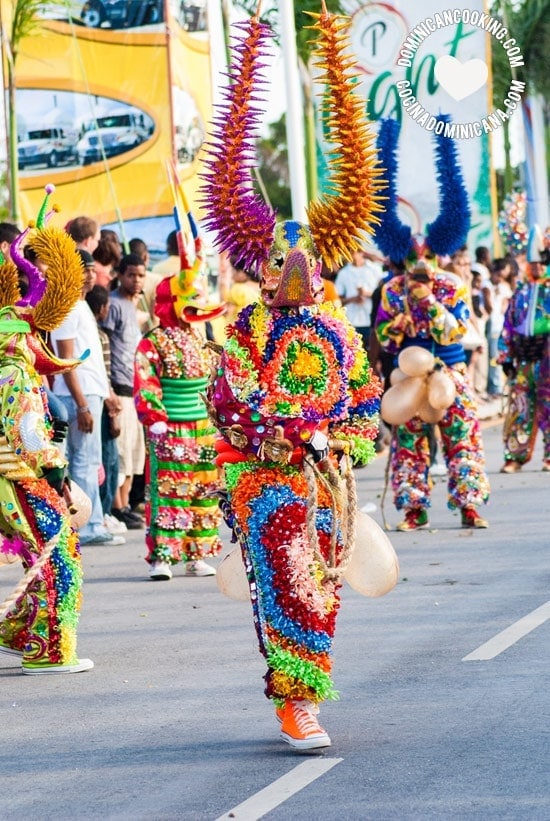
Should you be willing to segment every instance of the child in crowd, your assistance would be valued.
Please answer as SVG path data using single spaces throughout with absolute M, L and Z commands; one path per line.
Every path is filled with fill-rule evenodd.
M 143 527 L 142 517 L 129 508 L 129 496 L 134 474 L 142 474 L 145 460 L 145 446 L 142 426 L 139 422 L 133 399 L 134 356 L 141 336 L 137 315 L 136 296 L 141 293 L 145 280 L 145 266 L 141 258 L 135 254 L 130 254 L 123 257 L 120 263 L 118 275 L 119 287 L 112 293 L 107 317 L 102 323 L 102 328 L 108 333 L 111 349 L 111 365 L 112 389 L 119 399 L 122 407 L 120 435 L 117 439 L 119 458 L 119 485 L 112 510 L 112 515 L 130 528 Z
M 120 400 L 113 391 L 111 381 L 111 354 L 109 337 L 99 324 L 106 319 L 109 309 L 109 292 L 106 288 L 96 284 L 86 296 L 86 300 L 98 324 L 98 329 L 110 390 L 110 402 L 103 407 L 101 424 L 102 457 L 104 480 L 100 486 L 100 492 L 105 524 L 108 531 L 112 533 L 119 533 L 127 531 L 127 525 L 113 516 L 110 512 L 113 505 L 118 485 L 119 460 L 116 439 L 120 434 L 120 417 L 121 405 Z

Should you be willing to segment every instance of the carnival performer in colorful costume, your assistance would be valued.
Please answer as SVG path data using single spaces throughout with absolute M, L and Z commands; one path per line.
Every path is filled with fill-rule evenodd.
M 376 333 L 382 348 L 396 356 L 407 347 L 416 346 L 428 350 L 434 355 L 438 368 L 453 381 L 456 391 L 455 397 L 438 423 L 442 447 L 448 471 L 448 507 L 461 510 L 461 523 L 463 527 L 485 528 L 489 524 L 477 513 L 477 508 L 488 500 L 489 485 L 484 466 L 484 454 L 476 405 L 467 377 L 464 348 L 461 343 L 469 313 L 467 292 L 464 284 L 451 274 L 437 269 L 434 256 L 451 254 L 464 245 L 469 227 L 469 211 L 467 195 L 453 141 L 441 135 L 436 137 L 436 164 L 441 204 L 439 217 L 427 227 L 426 237 L 413 236 L 410 228 L 399 221 L 396 210 L 397 144 L 400 126 L 393 119 L 382 122 L 378 138 L 381 163 L 386 170 L 387 186 L 384 192 L 387 198 L 386 210 L 375 230 L 375 241 L 382 252 L 395 262 L 405 261 L 406 273 L 390 280 L 383 288 L 376 321 Z M 428 512 L 432 482 L 430 475 L 429 422 L 416 413 L 406 423 L 394 425 L 391 448 L 391 480 L 396 508 L 406 514 L 397 530 L 413 530 L 428 526 Z
M 532 457 L 538 429 L 543 435 L 543 471 L 550 471 L 550 249 L 544 248 L 540 231 L 536 226 L 530 233 L 528 248 L 528 274 L 525 280 L 519 282 L 506 311 L 503 330 L 499 342 L 499 358 L 509 383 L 509 408 L 503 428 L 505 462 L 500 471 L 504 473 L 518 472 Z
M 230 74 L 233 81 L 211 148 L 203 190 L 209 228 L 216 234 L 219 247 L 259 273 L 261 300 L 244 308 L 229 327 L 219 369 L 209 392 L 210 408 L 222 435 L 217 462 L 225 468 L 226 498 L 222 505 L 227 520 L 242 548 L 260 649 L 267 662 L 265 695 L 274 701 L 282 739 L 300 750 L 331 745 L 329 737 L 317 721 L 318 702 L 336 697 L 331 674 L 331 652 L 342 581 L 338 566 L 344 547 L 343 501 L 333 448 L 338 444 L 363 463 L 373 459 L 380 385 L 371 370 L 360 339 L 342 309 L 323 301 L 322 260 L 331 265 L 349 259 L 379 209 L 373 140 L 364 121 L 362 102 L 354 96 L 342 20 L 324 11 L 315 17 L 319 57 L 330 92 L 331 137 L 340 155 L 332 161 L 336 173 L 331 198 L 309 205 L 309 225 L 291 221 L 275 224 L 275 215 L 252 191 L 249 174 L 257 109 L 252 108 L 268 31 L 256 16 L 240 26 L 245 32 L 234 48 L 238 59 Z
M 134 394 L 138 415 L 146 430 L 146 540 L 151 580 L 169 580 L 172 575 L 171 567 L 182 561 L 186 563 L 186 576 L 206 576 L 215 574 L 215 569 L 204 561 L 205 557 L 217 555 L 222 547 L 218 532 L 221 519 L 216 492 L 219 487 L 218 471 L 214 461 L 216 430 L 209 417 L 202 397 L 219 357 L 208 345 L 198 325 L 223 314 L 224 306 L 208 306 L 201 271 L 203 264 L 201 242 L 192 219 L 188 213 L 195 236 L 195 261 L 191 266 L 181 232 L 178 228 L 181 274 L 162 280 L 157 287 L 155 309 L 160 325 L 145 336 L 138 345 L 135 360 Z
M 43 206 L 35 230 L 26 229 L 10 247 L 12 262 L 3 262 L 0 269 L 0 551 L 7 559 L 20 558 L 28 574 L 39 561 L 43 566 L 0 622 L 0 652 L 21 656 L 23 674 L 78 672 L 94 667 L 89 659 L 77 659 L 77 625 L 81 598 L 82 573 L 78 535 L 72 528 L 68 504 L 70 500 L 66 477 L 66 462 L 52 441 L 53 431 L 41 375 L 75 367 L 80 361 L 59 361 L 43 346 L 39 332 L 51 330 L 61 323 L 78 298 L 85 274 L 73 240 L 62 230 L 47 226 Z M 47 268 L 45 276 L 21 254 L 25 240 Z

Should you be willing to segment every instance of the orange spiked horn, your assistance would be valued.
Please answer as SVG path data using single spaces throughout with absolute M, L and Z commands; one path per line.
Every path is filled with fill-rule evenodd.
M 331 170 L 330 188 L 334 193 L 324 199 L 312 202 L 307 210 L 311 234 L 324 261 L 330 267 L 340 267 L 364 241 L 364 234 L 373 234 L 372 224 L 378 222 L 377 213 L 384 210 L 381 203 L 384 198 L 378 193 L 383 186 L 375 148 L 375 138 L 365 117 L 363 100 L 353 92 L 354 75 L 351 70 L 355 62 L 345 52 L 349 45 L 347 33 L 349 22 L 344 18 L 328 14 L 324 0 L 322 0 L 322 15 L 312 15 L 317 21 L 311 28 L 319 32 L 315 62 L 323 73 L 321 78 L 328 88 L 328 107 L 329 141 L 335 148 L 330 162 Z

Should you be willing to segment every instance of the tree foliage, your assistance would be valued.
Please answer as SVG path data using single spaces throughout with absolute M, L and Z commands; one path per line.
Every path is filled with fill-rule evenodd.
M 271 205 L 276 211 L 279 217 L 283 219 L 291 219 L 292 215 L 286 134 L 285 115 L 283 114 L 278 121 L 270 124 L 268 136 L 259 140 L 257 145 L 258 159 L 258 169 L 268 198 Z
M 515 68 L 515 78 L 526 83 L 528 94 L 541 94 L 546 100 L 550 100 L 550 73 L 548 69 L 548 56 L 550 52 L 550 0 L 526 0 L 518 3 L 511 0 L 494 0 L 491 9 L 492 15 L 501 19 L 505 24 L 511 37 L 514 37 L 524 59 L 524 65 Z M 506 52 L 498 43 L 494 43 L 492 50 L 493 88 L 493 97 L 495 104 L 500 104 L 505 97 L 512 78 L 509 61 Z
M 307 12 L 320 13 L 321 9 L 320 0 L 301 0 L 301 2 L 295 5 L 295 24 L 297 39 L 297 47 L 298 53 L 303 63 L 307 65 L 311 51 L 312 32 L 305 28 L 314 22 Z M 279 37 L 279 13 L 276 7 L 271 7 L 261 12 L 260 19 L 274 30 L 276 41 Z M 251 15 L 255 15 L 258 5 L 257 0 L 234 0 L 234 5 Z M 345 14 L 343 4 L 337 0 L 326 0 L 327 10 L 332 13 Z
M 22 40 L 39 34 L 43 22 L 40 14 L 54 4 L 37 0 L 14 0 L 12 4 L 10 26 L 4 28 L 2 43 L 7 65 L 8 107 L 7 111 L 8 119 L 8 136 L 9 148 L 8 157 L 10 204 L 10 212 L 12 221 L 17 223 L 19 219 L 18 190 L 18 164 L 17 141 L 16 108 L 16 65 Z
M 17 0 L 12 4 L 13 8 L 11 24 L 7 40 L 8 44 L 8 60 L 14 67 L 16 62 L 21 42 L 24 38 L 34 35 L 38 32 L 42 24 L 39 12 L 43 12 L 51 3 L 43 2 L 40 0 Z

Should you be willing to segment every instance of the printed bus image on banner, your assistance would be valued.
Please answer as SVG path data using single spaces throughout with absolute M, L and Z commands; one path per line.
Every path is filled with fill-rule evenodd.
M 46 19 L 71 22 L 92 28 L 134 28 L 164 22 L 164 0 L 79 0 L 69 0 L 69 2 L 49 4 L 48 9 L 42 12 L 42 16 Z
M 137 235 L 162 254 L 167 234 L 173 229 L 173 197 L 166 170 L 167 159 L 176 162 L 189 200 L 193 204 L 198 186 L 199 154 L 212 108 L 212 85 L 206 0 L 189 3 L 179 1 L 89 0 L 82 2 L 51 4 L 43 14 L 39 31 L 21 44 L 16 71 L 16 98 L 20 209 L 22 225 L 35 218 L 47 183 L 54 183 L 63 223 L 82 213 L 117 231 L 124 242 Z M 9 27 L 12 2 L 0 0 L 4 28 Z
M 85 166 L 119 156 L 142 145 L 144 149 L 156 130 L 154 120 L 145 111 L 121 101 L 96 96 L 92 106 L 87 95 L 77 92 L 58 91 L 54 92 L 40 89 L 19 89 L 17 93 L 18 165 L 21 174 L 44 174 L 43 167 L 50 169 L 48 176 L 52 175 L 51 170 L 64 167 Z

